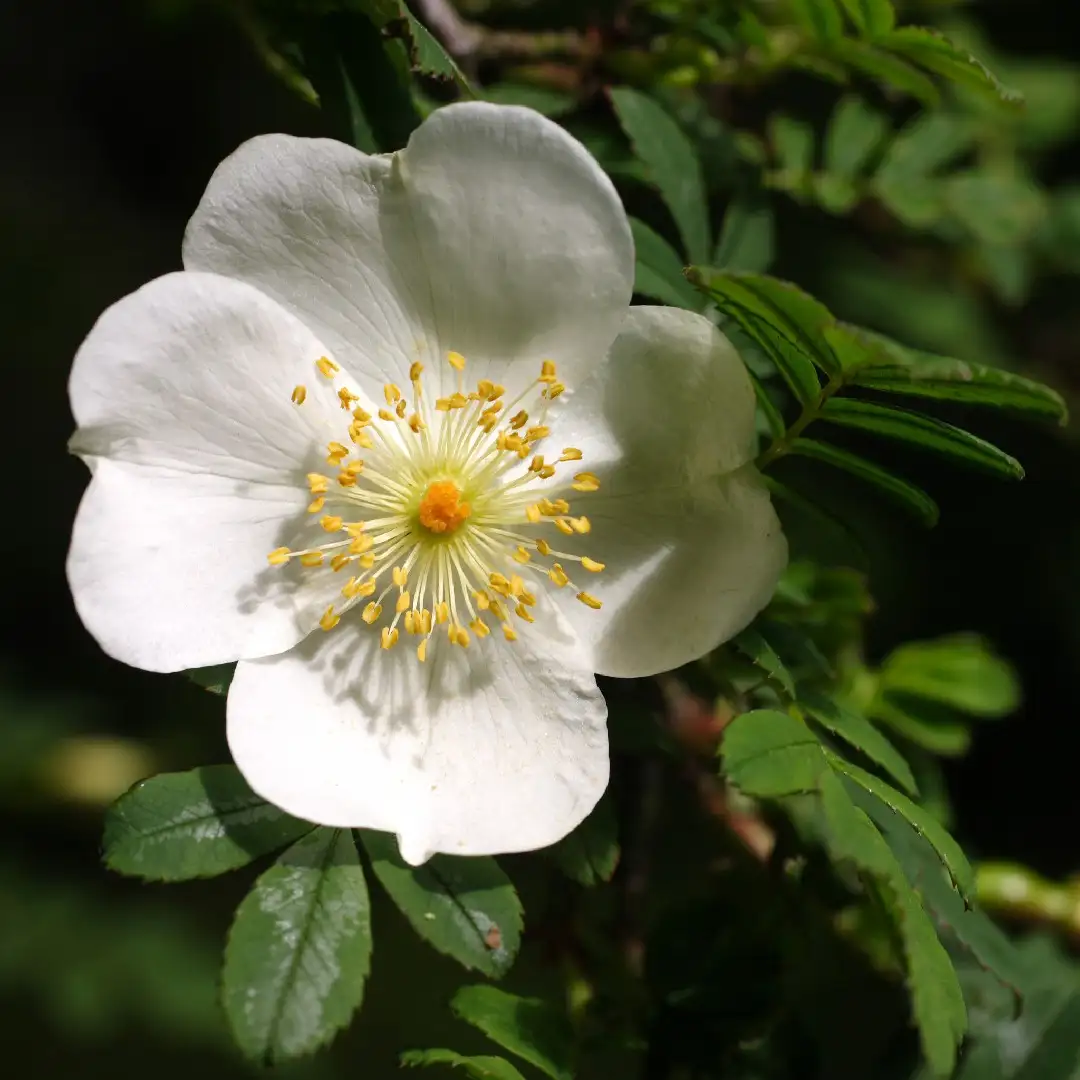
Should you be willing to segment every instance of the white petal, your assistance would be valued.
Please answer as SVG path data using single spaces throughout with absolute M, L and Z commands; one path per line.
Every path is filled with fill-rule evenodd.
M 303 481 L 323 432 L 331 389 L 316 386 L 313 361 L 326 350 L 294 317 L 250 286 L 211 274 L 173 274 L 156 280 L 105 311 L 78 352 L 69 385 L 78 428 L 71 447 L 90 463 L 94 475 L 76 518 L 67 573 L 82 620 L 108 653 L 135 666 L 168 672 L 290 649 L 315 623 L 328 587 L 324 577 L 297 587 L 295 568 L 270 570 L 266 553 L 292 540 L 307 499 Z M 308 402 L 293 406 L 289 395 L 299 370 L 312 373 Z
M 446 375 L 445 352 L 454 349 L 469 358 L 469 377 L 508 381 L 515 361 L 532 366 L 549 357 L 564 363 L 568 377 L 596 363 L 617 332 L 633 287 L 633 249 L 625 214 L 611 183 L 581 145 L 552 122 L 527 109 L 470 103 L 439 108 L 413 135 L 407 148 L 393 157 L 371 157 L 333 141 L 267 135 L 244 144 L 215 173 L 185 235 L 184 258 L 187 268 L 211 270 L 252 282 L 303 318 L 351 371 L 370 379 L 402 381 L 412 360 L 427 362 L 430 376 Z
M 593 678 L 567 644 L 551 645 L 551 652 L 532 651 L 528 638 L 544 643 L 531 626 L 515 644 L 492 638 L 463 650 L 433 638 L 425 664 L 415 658 L 415 638 L 407 637 L 389 652 L 379 649 L 378 634 L 352 614 L 328 635 L 318 634 L 283 656 L 239 664 L 228 698 L 228 738 L 234 760 L 256 792 L 292 814 L 323 824 L 397 832 L 404 858 L 417 865 L 435 852 L 474 855 L 530 850 L 556 842 L 587 816 L 607 785 L 606 707 Z
M 572 492 L 574 512 L 588 515 L 593 529 L 577 546 L 606 567 L 599 575 L 577 572 L 575 583 L 603 600 L 600 612 L 568 601 L 564 606 L 580 638 L 592 649 L 594 670 L 602 674 L 631 678 L 668 670 L 699 657 L 743 629 L 769 600 L 787 559 L 787 546 L 765 487 L 751 463 L 754 455 L 754 396 L 747 372 L 727 339 L 705 318 L 679 309 L 636 307 L 603 366 L 571 401 L 553 441 L 579 446 L 586 452 L 582 465 L 601 476 L 601 491 L 585 496 Z

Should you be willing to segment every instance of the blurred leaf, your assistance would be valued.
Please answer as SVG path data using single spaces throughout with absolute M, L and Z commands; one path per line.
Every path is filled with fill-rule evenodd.
M 813 168 L 815 140 L 813 130 L 808 124 L 781 114 L 772 114 L 769 119 L 769 129 L 770 139 L 780 166 L 790 177 L 789 183 L 785 186 L 787 190 L 800 190 L 805 184 Z
M 923 27 L 904 26 L 878 38 L 879 43 L 949 80 L 988 95 L 1009 106 L 1018 107 L 1024 103 L 1019 93 L 1003 85 L 985 65 L 971 54 L 955 45 L 938 31 Z
M 891 0 L 840 0 L 853 22 L 862 34 L 869 37 L 886 34 L 894 28 L 896 15 Z
M 954 967 L 917 895 L 912 889 L 893 853 L 866 813 L 854 804 L 839 779 L 830 773 L 823 777 L 821 792 L 832 847 L 837 854 L 850 859 L 876 876 L 882 884 L 903 943 L 914 1012 L 924 1051 L 935 1072 L 942 1077 L 948 1077 L 954 1068 L 959 1045 L 967 1029 L 967 1014 L 962 992 Z
M 314 1052 L 347 1025 L 361 1002 L 372 950 L 367 886 L 350 830 L 320 828 L 292 846 L 257 881 L 236 912 L 227 943 L 223 973 L 223 1002 L 235 1039 L 246 1057 L 268 1065 Z
M 405 1051 L 401 1056 L 400 1061 L 403 1066 L 425 1066 L 435 1064 L 442 1064 L 463 1069 L 465 1074 L 473 1080 L 525 1080 L 521 1073 L 511 1064 L 502 1058 L 490 1056 L 480 1056 L 466 1057 L 446 1049 Z
M 832 397 L 823 404 L 821 418 L 832 423 L 869 432 L 908 443 L 949 458 L 954 461 L 1009 479 L 1022 479 L 1025 472 L 1018 461 L 991 444 L 964 430 L 939 420 L 908 410 L 878 405 L 852 398 Z
M 206 766 L 188 772 L 164 774 L 141 782 L 115 802 L 106 814 L 103 844 L 105 863 L 111 870 L 149 880 L 175 881 L 218 875 L 245 865 L 262 855 L 283 847 L 314 828 L 310 823 L 291 817 L 254 793 L 234 765 Z
M 610 794 L 605 794 L 585 820 L 565 838 L 547 849 L 547 853 L 566 875 L 586 887 L 611 880 L 619 861 L 618 823 Z
M 889 87 L 911 95 L 930 108 L 938 107 L 940 96 L 935 84 L 915 66 L 885 50 L 860 40 L 842 37 L 827 44 L 831 54 L 846 65 L 884 83 Z
M 451 1008 L 458 1017 L 478 1028 L 499 1045 L 522 1058 L 552 1080 L 573 1080 L 574 1073 L 570 1063 L 571 1033 L 567 1020 L 553 1005 L 541 1000 L 516 996 L 490 986 L 475 985 L 461 988 L 452 999 Z
M 457 64 L 440 43 L 429 31 L 409 10 L 404 0 L 400 0 L 399 5 L 401 13 L 407 24 L 407 45 L 413 70 L 428 77 L 452 81 L 470 97 L 475 95 L 467 79 Z
M 867 105 L 860 97 L 849 95 L 840 100 L 831 117 L 826 131 L 824 168 L 828 174 L 841 177 L 854 177 L 866 167 L 882 144 L 889 129 L 887 121 L 883 115 Z
M 830 376 L 840 370 L 839 362 L 823 335 L 824 328 L 834 322 L 833 316 L 824 306 L 796 286 L 778 279 L 759 274 L 727 272 L 694 266 L 687 275 L 689 280 L 713 299 L 724 313 L 729 315 L 750 332 L 755 320 L 761 320 L 781 334 L 803 354 L 803 369 L 807 357 Z M 811 374 L 793 370 L 793 392 L 799 387 L 804 395 L 812 391 Z M 813 387 L 817 387 L 817 378 L 812 376 Z
M 770 798 L 816 790 L 821 776 L 829 768 L 820 742 L 804 723 L 787 714 L 772 710 L 756 710 L 739 715 L 725 730 L 721 746 L 724 774 L 745 794 L 763 798 Z
M 938 111 L 918 115 L 898 132 L 888 144 L 875 178 L 875 184 L 884 185 L 894 182 L 901 186 L 915 178 L 925 178 L 969 152 L 975 144 L 976 129 L 970 118 L 952 112 Z
M 959 634 L 924 642 L 907 643 L 894 650 L 883 663 L 880 675 L 882 691 L 901 692 L 931 699 L 976 716 L 994 718 L 1008 716 L 1020 705 L 1020 688 L 1016 676 L 1008 662 L 995 654 L 984 640 L 974 635 Z
M 1005 245 L 1029 241 L 1047 213 L 1047 201 L 1033 181 L 1013 171 L 972 169 L 950 177 L 943 188 L 950 213 L 977 238 L 989 245 Z
M 731 640 L 730 644 L 749 658 L 757 666 L 778 683 L 789 697 L 795 698 L 795 686 L 792 678 L 777 653 L 758 630 L 751 628 L 743 631 Z
M 767 388 L 757 374 L 747 366 L 747 370 L 753 384 L 758 405 L 764 417 L 770 433 L 774 439 L 782 436 L 786 430 L 786 425 L 779 410 L 773 401 Z
M 701 298 L 683 275 L 683 261 L 667 241 L 639 219 L 629 217 L 636 252 L 635 291 L 668 304 L 693 310 L 700 310 Z
M 873 463 L 850 452 L 825 443 L 801 437 L 794 440 L 790 448 L 791 453 L 815 459 L 846 471 L 870 484 L 897 504 L 910 512 L 926 526 L 934 526 L 940 517 L 937 504 L 922 490 Z
M 727 271 L 744 271 L 760 274 L 768 269 L 775 257 L 774 218 L 771 206 L 754 196 L 737 196 L 728 206 L 712 260 L 718 267 Z
M 917 746 L 943 757 L 957 757 L 967 753 L 971 743 L 971 724 L 949 708 L 923 698 L 894 691 L 880 694 L 873 700 L 868 708 L 870 715 L 891 727 L 896 733 Z
M 863 716 L 820 694 L 800 694 L 799 704 L 812 718 L 836 736 L 863 753 L 868 758 L 887 772 L 911 795 L 918 795 L 917 786 L 909 765 L 903 757 L 880 731 Z
M 188 678 L 201 687 L 213 693 L 225 695 L 231 683 L 236 667 L 235 663 L 231 663 L 202 668 L 189 670 L 185 672 Z
M 791 12 L 797 24 L 809 31 L 812 37 L 821 40 L 829 40 L 839 37 L 843 30 L 843 19 L 835 0 L 788 0 Z
M 905 821 L 930 844 L 948 873 L 953 884 L 966 903 L 970 903 L 974 879 L 972 868 L 960 847 L 935 818 L 889 784 L 827 749 L 824 754 L 835 770 L 842 773 L 876 799 L 885 807 Z
M 627 87 L 611 89 L 610 95 L 620 123 L 630 140 L 637 155 L 645 164 L 651 178 L 675 220 L 690 262 L 702 262 L 708 258 L 711 236 L 703 173 L 694 145 L 667 111 L 650 97 Z
M 499 978 L 511 968 L 520 944 L 523 911 L 514 887 L 493 858 L 437 855 L 421 866 L 411 867 L 401 859 L 395 838 L 387 833 L 364 830 L 359 832 L 377 878 L 420 937 L 467 968 L 478 970 L 489 977 Z
M 577 106 L 577 99 L 569 92 L 548 87 L 524 83 L 503 82 L 483 88 L 482 95 L 485 99 L 497 104 L 523 106 L 534 110 L 550 118 L 555 118 L 572 111 Z

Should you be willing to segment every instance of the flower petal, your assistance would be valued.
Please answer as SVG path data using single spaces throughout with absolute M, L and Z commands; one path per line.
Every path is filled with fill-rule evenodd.
M 392 156 L 370 157 L 340 143 L 275 135 L 251 139 L 218 168 L 186 232 L 183 258 L 188 268 L 214 271 L 251 282 L 304 319 L 353 373 L 378 381 L 402 381 L 412 360 L 423 360 L 446 379 L 445 353 L 452 349 L 468 357 L 470 377 L 506 381 L 515 361 L 533 366 L 546 357 L 561 361 L 571 377 L 596 363 L 617 332 L 633 287 L 633 248 L 625 214 L 611 183 L 584 148 L 559 127 L 531 110 L 466 102 L 439 109 L 415 131 L 406 150 Z
M 228 697 L 228 738 L 234 760 L 256 792 L 292 814 L 323 824 L 396 831 L 404 858 L 417 865 L 436 852 L 473 855 L 530 850 L 553 843 L 574 828 L 592 809 L 608 782 L 606 706 L 591 675 L 567 642 L 538 641 L 532 650 L 533 626 L 514 644 L 493 638 L 462 649 L 433 638 L 426 663 L 420 664 L 408 639 L 389 652 L 380 649 L 378 633 L 352 616 L 327 635 L 318 634 L 282 656 L 239 664 Z
M 672 669 L 704 654 L 743 629 L 769 600 L 787 559 L 787 546 L 764 484 L 754 468 L 754 393 L 742 362 L 726 338 L 704 317 L 674 308 L 635 307 L 603 366 L 570 402 L 552 441 L 567 441 L 585 450 L 583 464 L 601 477 L 601 490 L 584 498 L 574 494 L 574 511 L 587 514 L 592 524 L 586 552 L 606 566 L 599 575 L 579 573 L 575 582 L 603 600 L 600 612 L 567 601 L 563 606 L 582 641 L 591 649 L 593 669 L 608 676 L 637 677 Z
M 307 500 L 302 480 L 321 439 L 332 389 L 312 383 L 308 401 L 300 408 L 289 400 L 297 371 L 316 372 L 312 362 L 326 350 L 292 315 L 248 285 L 212 275 L 177 273 L 155 280 L 104 312 L 78 352 L 70 381 L 72 408 L 79 425 L 71 448 L 86 458 L 94 475 L 76 518 L 67 572 L 79 614 L 90 631 L 109 654 L 143 669 L 170 671 L 287 650 L 315 625 L 328 588 L 326 579 L 297 581 L 296 567 L 270 570 L 266 553 L 292 539 Z

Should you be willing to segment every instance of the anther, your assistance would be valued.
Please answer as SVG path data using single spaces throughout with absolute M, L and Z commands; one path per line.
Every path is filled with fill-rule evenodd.
M 323 559 L 323 553 L 319 551 L 303 553 L 299 556 L 301 564 L 306 567 L 312 567 L 321 566 Z
M 448 363 L 456 370 L 460 372 L 464 370 L 466 363 L 465 357 L 460 353 L 453 351 L 449 351 L 447 355 Z
M 388 405 L 394 405 L 401 399 L 402 395 L 400 390 L 394 383 L 388 383 L 384 385 L 384 397 Z
M 531 561 L 531 555 L 529 551 L 522 546 L 518 546 L 512 557 L 521 564 L 525 564 Z
M 409 377 L 412 382 L 416 383 L 420 381 L 421 375 L 424 369 L 424 365 L 419 362 L 413 362 L 410 367 L 409 373 Z
M 503 623 L 502 628 L 505 639 L 510 642 L 516 641 L 518 637 L 517 633 L 509 623 Z
M 340 616 L 334 610 L 332 604 L 326 610 L 320 619 L 319 624 L 322 629 L 328 632 L 334 628 L 340 621 Z
M 596 561 L 588 557 L 582 557 L 580 561 L 583 568 L 588 571 L 596 573 L 604 570 L 605 564 Z
M 583 472 L 574 475 L 573 489 L 582 492 L 593 492 L 599 489 L 600 485 L 599 478 L 594 474 L 590 472 Z
M 569 521 L 564 517 L 556 517 L 553 522 L 556 528 L 565 535 L 574 535 L 574 530 Z
M 555 563 L 548 572 L 549 579 L 559 588 L 565 587 L 569 582 L 569 578 L 560 564 Z
M 292 392 L 291 397 L 292 402 L 297 405 L 302 405 L 306 399 L 307 394 L 306 387 L 300 383 L 299 385 L 295 386 Z
M 551 552 L 551 548 L 545 540 L 541 539 L 537 539 L 535 545 L 537 551 L 540 555 L 545 556 L 549 555 Z
M 328 532 L 336 532 L 342 528 L 343 520 L 340 516 L 332 515 L 326 515 L 320 520 L 320 524 L 323 529 Z
M 562 454 L 559 459 L 560 462 L 565 462 L 581 460 L 583 455 L 580 449 L 572 447 L 567 447 L 563 449 Z
M 399 639 L 399 632 L 397 628 L 383 627 L 381 634 L 381 648 L 385 650 L 389 650 L 396 644 Z
M 327 378 L 332 378 L 334 373 L 340 370 L 339 366 L 324 355 L 314 362 L 316 367 L 323 376 Z
M 510 427 L 516 430 L 518 430 L 523 427 L 529 420 L 528 414 L 523 408 L 511 418 L 509 422 Z
M 307 513 L 312 514 L 318 513 L 323 509 L 325 502 L 325 498 L 321 495 L 320 495 L 310 503 L 307 508 Z
M 550 360 L 543 360 L 541 367 L 540 381 L 547 382 L 554 382 L 556 377 L 556 366 L 554 362 Z
M 280 547 L 268 553 L 267 558 L 270 565 L 275 566 L 280 566 L 287 563 L 291 550 L 287 547 Z
M 386 422 L 396 422 L 396 415 L 388 409 L 384 408 L 380 408 L 377 414 L 380 419 Z
M 587 533 L 591 531 L 591 523 L 588 517 L 583 516 L 575 518 L 568 519 L 574 531 L 583 534 Z
M 308 473 L 307 478 L 309 489 L 312 494 L 324 494 L 328 489 L 329 483 L 329 479 L 325 476 L 315 473 Z
M 585 605 L 595 610 L 599 610 L 602 606 L 602 602 L 587 592 L 582 591 L 576 594 L 576 598 Z
M 407 584 L 408 577 L 408 573 L 406 569 L 400 566 L 395 566 L 392 570 L 392 580 L 394 585 L 400 588 Z
M 370 601 L 365 607 L 362 613 L 362 619 L 370 625 L 377 621 L 382 612 L 382 606 L 374 601 Z
M 330 564 L 333 571 L 337 572 L 343 569 L 351 560 L 349 556 L 340 552 L 331 559 Z
M 343 387 L 338 390 L 338 396 L 342 410 L 348 411 L 352 407 L 352 403 L 359 400 L 358 395 L 354 394 L 347 387 Z
M 336 466 L 340 466 L 343 460 L 350 454 L 349 448 L 339 442 L 333 441 L 328 444 L 327 462 L 332 465 Z
M 515 609 L 515 614 L 526 622 L 532 624 L 535 620 L 528 608 L 524 603 L 519 603 Z

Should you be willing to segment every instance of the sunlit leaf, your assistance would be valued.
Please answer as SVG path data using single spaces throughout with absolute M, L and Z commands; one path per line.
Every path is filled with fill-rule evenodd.
M 763 798 L 770 798 L 815 790 L 822 774 L 829 768 L 820 742 L 805 724 L 789 715 L 773 710 L 755 710 L 738 716 L 725 730 L 721 748 L 724 771 L 727 777 L 747 794 Z

